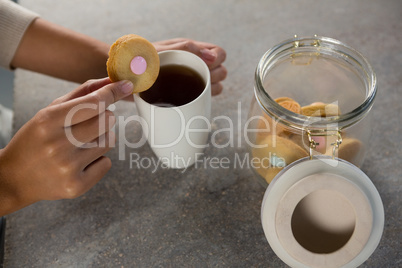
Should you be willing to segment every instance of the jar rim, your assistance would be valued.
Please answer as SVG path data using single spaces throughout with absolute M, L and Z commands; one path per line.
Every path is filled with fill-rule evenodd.
M 338 40 L 331 38 L 319 36 L 301 37 L 295 37 L 284 41 L 276 45 L 267 51 L 262 57 L 259 62 L 255 72 L 255 96 L 257 101 L 263 110 L 287 126 L 302 130 L 306 128 L 306 122 L 308 122 L 308 129 L 314 129 L 331 128 L 342 129 L 355 124 L 365 117 L 372 107 L 377 91 L 377 85 L 376 76 L 369 62 L 360 52 Z M 295 113 L 279 105 L 268 93 L 264 88 L 263 83 L 264 76 L 267 68 L 268 63 L 272 62 L 280 53 L 291 47 L 295 52 L 299 49 L 310 49 L 320 54 L 323 48 L 340 53 L 346 58 L 355 62 L 361 69 L 365 73 L 365 77 L 367 81 L 366 88 L 366 95 L 364 100 L 360 105 L 349 112 L 337 116 L 325 117 L 321 117 L 320 120 L 311 120 L 311 117 Z

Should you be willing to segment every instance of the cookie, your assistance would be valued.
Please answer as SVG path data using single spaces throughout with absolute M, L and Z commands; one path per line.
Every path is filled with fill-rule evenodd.
M 264 179 L 268 184 L 272 182 L 272 181 L 275 177 L 283 168 L 275 167 L 271 167 L 266 169 L 260 169 L 256 171 L 264 178 Z M 259 173 L 261 172 L 263 172 L 263 174 Z
M 308 156 L 308 152 L 301 147 L 299 145 L 288 139 L 278 136 L 268 135 L 257 144 L 266 146 L 262 148 L 253 147 L 252 151 L 253 161 L 253 166 L 260 175 L 269 183 L 271 182 L 278 172 L 291 163 L 301 158 Z
M 287 97 L 281 97 L 274 100 L 278 103 L 278 104 L 286 109 L 295 113 L 300 114 L 301 112 L 301 108 L 300 104 L 291 98 Z
M 258 120 L 257 129 L 261 131 L 257 132 L 256 133 L 256 138 L 259 139 L 260 137 L 264 137 L 267 135 L 272 134 L 273 130 L 273 121 L 271 117 L 265 113 L 263 113 L 262 116 L 260 116 Z
M 275 98 L 275 102 L 279 103 L 285 101 L 295 101 L 291 98 L 289 97 L 280 97 L 276 99 Z
M 109 51 L 109 58 L 107 62 L 107 71 L 110 79 L 114 82 L 122 80 L 128 80 L 132 82 L 134 87 L 133 93 L 136 93 L 144 91 L 150 88 L 156 80 L 158 76 L 160 68 L 159 56 L 154 46 L 149 41 L 142 37 L 134 34 L 130 34 L 121 37 L 112 45 Z
M 299 103 L 292 99 L 287 97 L 284 97 L 276 99 L 275 100 L 279 105 L 288 110 L 294 113 L 299 114 L 301 113 L 301 107 Z M 276 133 L 279 135 L 284 132 L 288 134 L 291 134 L 292 130 L 291 132 L 290 128 L 281 123 L 277 123 L 276 128 Z
M 363 145 L 361 141 L 357 139 L 351 138 L 344 138 L 338 149 L 338 157 L 352 163 L 356 163 L 355 162 L 363 152 L 362 147 L 363 149 Z
M 279 120 L 277 121 L 275 120 L 265 113 L 263 113 L 263 117 L 259 120 L 257 128 L 261 130 L 263 129 L 267 131 L 265 132 L 257 132 L 257 139 L 261 136 L 266 136 L 268 131 L 272 132 L 271 134 L 275 133 L 279 135 L 282 132 L 287 130 L 287 127 L 282 124 Z M 301 110 L 301 106 L 294 100 L 288 97 L 281 97 L 274 100 L 281 106 L 295 113 L 296 113 L 300 114 Z
M 298 114 L 302 113 L 301 112 L 301 106 L 296 101 L 290 100 L 286 100 L 288 101 L 283 101 L 278 104 L 288 110 Z
M 310 145 L 307 133 L 302 131 L 298 131 L 296 132 L 291 134 L 285 133 L 281 133 L 280 136 L 284 138 L 286 138 L 292 141 L 298 145 L 302 148 L 303 148 L 307 151 L 311 150 L 310 149 Z
M 301 114 L 306 116 L 319 117 L 326 117 L 337 116 L 341 114 L 340 111 L 339 106 L 335 104 L 327 104 L 318 102 L 307 106 L 303 106 L 301 109 Z

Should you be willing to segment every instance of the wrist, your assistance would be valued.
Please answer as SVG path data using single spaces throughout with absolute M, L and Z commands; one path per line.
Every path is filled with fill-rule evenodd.
M 7 157 L 5 154 L 6 149 L 1 149 L 0 152 L 0 217 L 11 213 L 30 204 L 24 204 L 23 200 L 18 196 L 22 196 L 18 192 L 17 187 L 14 186 L 15 180 L 15 175 L 12 168 L 10 168 L 7 162 Z
M 94 61 L 94 66 L 97 71 L 97 72 L 87 78 L 84 82 L 87 80 L 97 78 L 103 78 L 108 76 L 106 65 L 109 55 L 108 55 L 110 47 L 109 45 L 100 41 L 94 40 L 95 47 L 94 52 L 93 58 L 95 62 Z

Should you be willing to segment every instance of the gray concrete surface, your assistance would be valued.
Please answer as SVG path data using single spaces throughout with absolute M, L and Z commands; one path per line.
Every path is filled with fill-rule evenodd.
M 119 147 L 108 154 L 113 160 L 112 170 L 93 189 L 78 199 L 38 203 L 8 216 L 5 267 L 287 267 L 274 254 L 264 236 L 260 220 L 260 208 L 264 190 L 253 178 L 252 170 L 244 168 L 217 169 L 194 166 L 186 171 L 160 169 L 153 173 L 151 169 L 130 168 L 129 154 L 137 153 L 143 157 L 154 157 L 148 145 L 135 149 L 126 149 L 126 160 L 119 160 Z M 401 140 L 402 90 L 402 1 L 396 0 L 383 1 L 349 0 L 333 1 L 242 1 L 238 0 L 170 1 L 114 1 L 110 0 L 66 1 L 37 0 L 20 2 L 40 14 L 46 19 L 111 43 L 123 34 L 136 33 L 153 41 L 176 37 L 185 37 L 217 43 L 226 49 L 228 57 L 225 65 L 229 72 L 224 92 L 213 100 L 212 116 L 225 115 L 235 120 L 235 127 L 244 124 L 253 94 L 253 73 L 262 54 L 275 44 L 296 34 L 301 36 L 316 34 L 336 38 L 360 50 L 371 62 L 378 76 L 379 92 L 372 112 L 374 121 L 372 143 L 362 169 L 373 181 L 383 200 L 386 215 L 384 233 L 378 248 L 361 267 L 400 267 L 402 262 L 401 245 L 401 166 L 402 145 Z M 17 70 L 15 85 L 15 132 L 42 107 L 48 104 L 55 98 L 73 89 L 75 84 L 24 71 Z M 247 151 L 243 139 L 241 144 L 221 149 L 209 147 L 205 156 L 227 157 L 232 160 L 235 154 L 244 155 Z M 133 141 L 140 139 L 141 131 L 139 124 L 128 124 L 123 131 Z M 117 115 L 128 116 L 137 112 L 133 103 L 120 103 L 116 110 Z M 228 127 L 215 123 L 214 128 Z M 237 122 L 239 105 L 241 122 Z
M 0 104 L 10 109 L 13 109 L 13 87 L 14 73 L 11 71 L 3 69 L 0 68 Z

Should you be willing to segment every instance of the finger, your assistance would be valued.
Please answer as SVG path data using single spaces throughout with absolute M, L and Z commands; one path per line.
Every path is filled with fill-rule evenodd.
M 211 43 L 196 41 L 186 38 L 173 38 L 171 39 L 154 42 L 153 43 L 154 46 L 164 49 L 165 48 L 168 46 L 173 45 L 177 45 L 178 43 L 182 43 L 186 41 L 191 41 L 195 43 L 201 47 L 204 47 L 210 49 L 214 47 L 216 47 L 216 45 Z M 176 47 L 175 47 L 174 49 L 180 49 Z
M 67 127 L 71 129 L 71 134 L 73 139 L 78 142 L 77 144 L 83 143 L 87 143 L 94 140 L 108 131 L 115 125 L 116 119 L 112 111 L 107 110 L 98 116 L 93 117 L 83 122 L 79 123 L 69 127 Z
M 172 40 L 168 40 L 173 42 L 167 42 L 160 46 L 159 45 L 159 50 L 182 50 L 187 51 L 194 54 L 198 56 L 202 59 L 208 64 L 212 64 L 218 56 L 215 53 L 215 52 L 204 46 L 201 46 L 200 43 L 189 39 L 176 39 Z M 175 42 L 172 41 L 177 41 Z
M 163 48 L 164 46 L 168 46 L 174 44 L 180 43 L 186 40 L 189 40 L 185 38 L 172 38 L 172 39 L 157 41 L 158 42 L 153 42 L 153 45 L 157 47 L 161 47 Z
M 122 100 L 130 102 L 134 102 L 134 98 L 132 94 L 130 95 L 129 95 L 126 97 L 122 99 Z
M 197 41 L 191 41 L 194 43 L 195 47 L 199 48 L 201 53 L 200 57 L 206 62 L 210 69 L 213 69 L 220 65 L 225 61 L 226 57 L 226 53 L 224 49 L 214 44 L 210 43 L 203 42 Z
M 202 51 L 204 51 L 204 56 L 206 53 L 206 51 L 210 51 L 208 52 L 212 54 L 210 55 L 215 55 L 215 59 L 212 60 L 212 56 L 210 61 L 210 59 L 204 59 L 204 62 L 205 60 L 207 64 L 211 71 L 212 70 L 216 68 L 222 64 L 225 61 L 226 57 L 226 52 L 220 47 L 216 46 L 212 48 L 206 48 Z M 204 50 L 207 49 L 209 50 Z
M 111 81 L 109 77 L 104 77 L 106 78 L 99 79 L 89 80 L 72 91 L 65 95 L 58 98 L 51 103 L 51 105 L 54 105 L 62 103 L 79 97 L 84 96 L 106 85 L 111 83 Z
M 223 89 L 223 85 L 220 83 L 214 83 L 216 84 L 212 84 L 211 87 L 211 93 L 213 96 L 217 95 L 221 93 Z
M 132 94 L 133 88 L 133 84 L 129 81 L 125 80 L 109 84 L 87 95 L 56 105 L 54 109 L 55 119 L 60 121 L 59 123 L 66 127 L 85 121 L 102 113 L 106 110 L 109 105 Z
M 112 164 L 110 159 L 104 156 L 101 156 L 89 164 L 84 170 L 74 184 L 73 192 L 69 194 L 69 198 L 74 198 L 78 197 L 82 195 L 92 188 L 95 184 L 99 182 L 110 169 Z
M 222 81 L 226 78 L 227 74 L 227 69 L 223 66 L 221 65 L 216 68 L 210 71 L 211 79 L 211 83 L 217 83 Z
M 83 84 L 81 89 L 72 92 L 66 96 L 66 101 L 80 97 L 87 95 L 107 85 L 112 83 L 112 82 L 109 77 L 105 77 L 105 78 L 93 80 L 89 80 Z
M 197 55 L 201 57 L 201 50 L 202 48 L 197 45 L 194 41 L 188 39 L 184 39 L 182 40 L 178 39 L 177 42 L 163 45 L 163 49 L 166 50 L 182 50 L 190 52 Z
M 213 69 L 220 65 L 224 62 L 226 58 L 226 54 L 225 50 L 220 47 L 210 43 L 195 41 L 189 39 L 181 38 L 172 39 L 158 42 L 155 42 L 154 45 L 158 51 L 169 50 L 184 50 L 192 53 L 198 56 L 204 60 L 210 69 Z
M 114 131 L 109 131 L 107 132 L 91 142 L 86 144 L 80 148 L 77 148 L 77 158 L 81 164 L 80 168 L 83 170 L 94 161 L 106 153 L 115 146 L 116 139 Z

